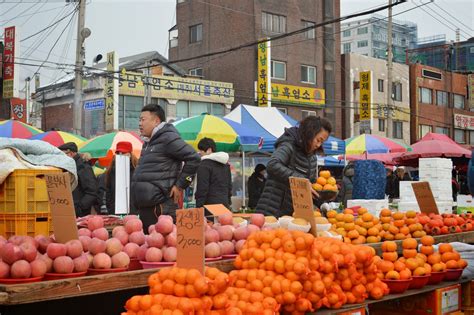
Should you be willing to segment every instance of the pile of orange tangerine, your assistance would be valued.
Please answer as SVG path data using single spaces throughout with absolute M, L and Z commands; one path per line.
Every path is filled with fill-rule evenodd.
M 312 186 L 314 190 L 319 191 L 326 190 L 333 191 L 337 191 L 338 189 L 336 183 L 336 179 L 331 175 L 330 171 L 327 170 L 323 170 L 319 172 L 319 176 L 316 181 Z
M 415 211 L 409 211 L 405 213 L 401 212 L 393 212 L 388 209 L 380 210 L 380 219 L 369 213 L 367 209 L 360 207 L 357 211 L 357 217 L 352 209 L 348 208 L 341 213 L 338 213 L 334 210 L 327 211 L 327 215 L 329 222 L 333 224 L 333 228 L 339 235 L 343 236 L 346 243 L 359 244 L 380 242 L 383 240 L 401 240 L 412 237 L 417 238 L 427 235 L 422 226 L 418 221 L 417 216 Z

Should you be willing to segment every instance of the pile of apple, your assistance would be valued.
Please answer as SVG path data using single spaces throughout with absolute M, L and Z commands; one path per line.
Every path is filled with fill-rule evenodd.
M 149 235 L 146 236 L 144 242 L 136 252 L 136 256 L 140 261 L 153 262 L 176 262 L 177 252 L 176 246 L 177 244 L 177 229 L 171 216 L 167 215 L 160 215 L 156 224 L 149 227 Z
M 422 213 L 418 213 L 417 216 L 419 222 L 423 225 L 425 232 L 431 235 L 437 235 L 457 233 L 470 231 L 474 231 L 474 219 L 471 213 L 467 213 L 458 215 L 456 214 L 440 214 L 442 215 L 431 213 L 429 215 Z
M 205 237 L 205 258 L 217 258 L 223 255 L 231 255 L 239 253 L 245 241 L 250 234 L 254 232 L 259 231 L 264 227 L 265 221 L 263 214 L 250 214 L 249 222 L 239 217 L 234 218 L 231 213 L 218 216 L 218 223 L 206 226 Z
M 135 216 L 128 216 L 124 218 L 124 226 L 115 227 L 112 233 L 112 238 L 109 238 L 109 234 L 106 228 L 104 228 L 104 222 L 102 216 L 94 216 L 88 219 L 88 227 L 79 229 L 79 239 L 82 244 L 84 249 L 87 253 L 90 268 L 96 269 L 127 268 L 130 262 L 130 253 L 134 252 L 133 248 L 137 247 L 144 244 L 145 238 L 142 227 L 142 222 Z

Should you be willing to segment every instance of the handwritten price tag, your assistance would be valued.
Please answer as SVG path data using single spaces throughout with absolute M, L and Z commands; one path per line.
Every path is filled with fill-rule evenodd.
M 70 175 L 67 173 L 62 173 L 60 174 L 46 174 L 45 177 L 49 200 L 54 230 L 55 240 L 61 243 L 65 243 L 70 240 L 74 239 L 78 239 L 78 235 L 76 221 L 74 205 L 70 184 Z
M 419 182 L 417 183 L 412 183 L 413 190 L 419 206 L 421 212 L 427 214 L 432 213 L 439 214 L 438 209 L 429 184 L 428 182 Z
M 316 224 L 313 211 L 313 203 L 311 189 L 311 185 L 308 179 L 295 177 L 289 177 L 294 212 L 293 216 L 298 218 L 302 218 L 306 220 L 311 224 L 311 228 L 310 233 L 316 236 L 317 235 Z
M 194 268 L 198 270 L 204 275 L 204 265 L 205 257 L 204 252 L 205 240 L 204 235 L 206 223 L 204 216 L 204 208 L 193 208 L 189 209 L 177 210 L 177 218 L 176 222 L 177 228 L 177 266 L 181 268 Z

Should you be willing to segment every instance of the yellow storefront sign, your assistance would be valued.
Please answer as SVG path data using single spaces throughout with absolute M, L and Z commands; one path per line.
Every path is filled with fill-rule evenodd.
M 258 44 L 257 53 L 257 71 L 258 69 L 257 78 L 257 96 L 258 106 L 264 107 L 271 106 L 270 84 L 271 80 L 270 75 L 270 65 L 271 61 L 270 46 L 269 48 L 270 42 L 263 42 Z
M 404 121 L 409 122 L 410 120 L 410 109 L 406 107 L 397 107 L 391 108 L 393 109 L 389 111 L 388 107 L 384 105 L 377 104 L 375 106 L 373 114 L 374 118 L 378 118 L 387 119 L 390 117 L 388 116 L 390 112 L 390 114 L 391 119 L 399 121 Z
M 151 98 L 198 101 L 216 103 L 231 104 L 234 100 L 234 91 L 232 83 L 212 81 L 190 78 L 175 77 L 154 75 L 148 77 L 139 73 L 127 72 L 123 69 L 120 75 L 119 90 L 119 95 L 139 96 L 143 97 L 145 94 L 145 88 L 149 85 L 151 89 Z
M 272 100 L 275 102 L 286 103 L 300 105 L 310 105 L 323 106 L 325 103 L 325 89 L 312 88 L 285 84 L 281 84 L 271 83 L 272 95 Z
M 360 102 L 359 111 L 360 121 L 370 121 L 372 116 L 371 113 L 371 71 L 365 72 L 359 72 L 360 90 L 360 95 L 359 104 Z

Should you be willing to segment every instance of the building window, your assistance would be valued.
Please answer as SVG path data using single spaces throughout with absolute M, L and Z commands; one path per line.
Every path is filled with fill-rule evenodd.
M 470 136 L 469 143 L 470 145 L 474 145 L 474 131 L 469 131 L 469 138 Z
M 383 119 L 379 118 L 378 121 L 378 128 L 379 132 L 385 132 L 385 119 Z
M 399 82 L 393 82 L 392 85 L 392 99 L 396 101 L 402 101 L 402 84 Z
M 459 129 L 454 129 L 454 139 L 457 143 L 461 144 L 465 144 L 466 142 L 466 138 L 465 140 L 466 134 L 465 130 Z
M 350 29 L 348 30 L 344 30 L 343 33 L 343 37 L 350 37 L 351 35 L 351 30 Z
M 373 33 L 378 34 L 380 33 L 380 28 L 376 26 L 372 26 L 372 29 Z
M 361 27 L 363 28 L 358 28 L 357 30 L 357 34 L 360 35 L 367 34 L 368 32 L 368 27 Z
M 357 44 L 358 48 L 365 47 L 369 46 L 368 45 L 368 41 L 366 40 L 362 41 L 358 41 Z
M 430 125 L 420 125 L 419 130 L 419 137 L 420 139 L 426 135 L 428 133 L 432 132 L 432 126 Z
M 427 104 L 432 104 L 432 90 L 427 88 L 419 88 L 419 102 Z
M 286 64 L 285 62 L 275 61 L 272 60 L 271 63 L 271 78 L 273 79 L 286 80 Z
M 401 121 L 393 121 L 393 137 L 396 139 L 403 139 L 403 122 Z
M 402 46 L 406 46 L 406 40 L 407 42 L 406 38 L 402 38 L 401 40 L 401 44 Z
M 312 66 L 301 65 L 301 82 L 306 83 L 316 84 L 316 68 Z
M 448 104 L 448 93 L 444 91 L 436 91 L 436 104 L 439 106 L 447 106 Z
M 285 16 L 273 14 L 265 12 L 262 12 L 262 30 L 267 32 L 278 33 L 285 33 L 286 31 L 286 18 Z
M 302 113 L 302 119 L 303 119 L 309 116 L 317 116 L 317 115 L 316 111 L 301 110 L 303 111 L 301 111 Z
M 465 105 L 465 97 L 463 95 L 455 94 L 454 95 L 453 99 L 454 107 L 455 108 L 460 109 L 464 109 Z
M 177 0 L 178 5 L 179 3 L 183 3 L 187 0 Z
M 204 113 L 208 113 L 219 117 L 223 117 L 225 113 L 224 105 L 220 104 L 212 103 L 201 102 L 183 101 L 178 101 L 176 105 L 176 115 L 177 119 L 182 119 L 194 116 L 203 114 Z
M 306 39 L 314 39 L 315 37 L 315 28 L 314 28 L 305 32 L 304 35 Z M 303 28 L 306 28 L 311 26 L 315 26 L 315 24 L 314 22 L 306 21 L 302 21 L 303 23 Z
M 351 43 L 344 43 L 343 46 L 343 51 L 344 55 L 346 53 L 350 53 L 351 51 Z
M 127 130 L 137 130 L 138 128 L 139 119 L 144 100 L 143 97 L 137 96 L 119 96 L 119 128 Z
M 202 24 L 198 24 L 190 27 L 190 43 L 194 43 L 202 41 Z
M 189 75 L 199 77 L 203 77 L 203 69 L 201 68 L 193 68 L 195 69 L 190 69 L 189 71 Z
M 446 127 L 436 127 L 435 130 L 436 133 L 447 135 L 449 136 L 449 129 Z
M 277 109 L 281 112 L 285 114 L 288 114 L 287 108 L 285 108 L 277 107 Z
M 384 80 L 382 79 L 378 79 L 378 91 L 380 92 L 384 92 Z

